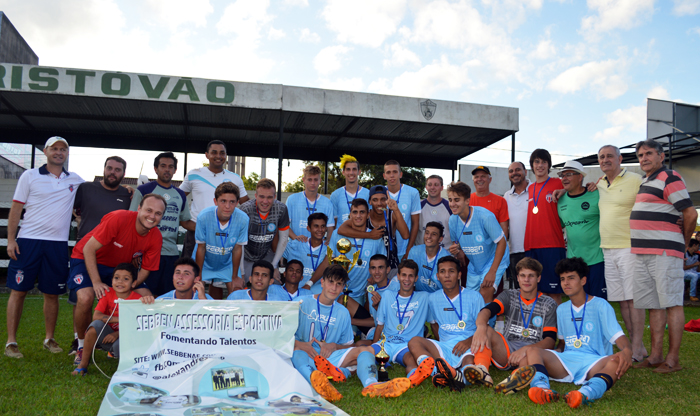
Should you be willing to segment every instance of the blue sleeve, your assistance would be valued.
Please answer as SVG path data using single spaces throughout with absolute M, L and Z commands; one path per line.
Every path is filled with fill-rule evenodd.
M 207 300 L 214 300 L 209 294 L 205 294 Z
M 448 222 L 448 226 L 450 234 L 450 237 L 451 241 L 460 243 L 459 242 L 459 238 L 457 230 L 457 220 L 454 219 L 458 217 L 456 217 L 457 216 L 453 215 L 449 218 Z
M 419 213 L 421 210 L 420 195 L 418 191 L 416 189 L 416 193 L 413 195 L 411 203 L 411 214 Z
M 436 322 L 436 318 L 434 313 L 433 310 L 433 303 L 434 303 L 432 295 L 427 297 L 427 303 L 427 319 L 426 317 L 427 322 L 432 323 Z M 433 334 L 436 335 L 438 334 Z
M 331 194 L 330 198 L 331 204 L 333 208 L 334 216 L 339 212 L 338 206 L 339 192 L 341 190 L 343 190 L 343 188 L 339 188 Z
M 239 229 L 237 243 L 235 243 L 239 245 L 243 245 L 247 244 L 248 240 L 249 218 L 243 211 L 237 210 L 239 218 L 237 222 Z
M 197 220 L 195 232 L 195 241 L 202 241 L 206 242 L 206 225 L 207 221 L 206 217 L 208 212 L 205 210 L 198 215 Z M 196 252 L 196 247 L 195 250 Z
M 484 208 L 480 213 L 483 219 L 484 229 L 491 239 L 495 242 L 503 236 L 503 230 L 497 220 L 494 214 Z
M 600 325 L 601 324 L 605 338 L 608 342 L 612 342 L 615 335 L 622 331 L 622 329 L 618 321 L 614 310 L 610 304 L 606 301 L 600 298 L 599 316 L 601 321 Z
M 378 307 L 375 318 L 375 321 L 377 325 L 383 325 L 386 321 L 386 316 L 387 312 L 386 310 L 387 306 L 386 305 L 388 301 L 387 300 L 387 296 L 382 296 L 379 307 Z
M 296 250 L 295 249 L 297 241 L 295 240 L 291 240 L 290 238 L 283 254 L 283 258 L 284 258 L 288 261 L 292 260 L 296 258 L 295 255 Z M 302 259 L 298 259 L 296 260 L 300 260 Z

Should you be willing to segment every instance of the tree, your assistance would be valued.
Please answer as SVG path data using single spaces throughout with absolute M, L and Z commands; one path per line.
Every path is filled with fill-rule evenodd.
M 257 184 L 259 182 L 260 178 L 258 174 L 254 172 L 252 172 L 249 177 L 243 176 L 242 179 L 246 190 L 256 190 Z
M 376 185 L 385 185 L 386 182 L 383 177 L 383 165 L 373 165 L 361 164 L 360 169 L 362 173 L 359 179 L 360 185 L 367 188 Z M 419 192 L 422 199 L 428 195 L 425 189 L 426 178 L 423 168 L 407 167 L 402 167 L 403 174 L 402 183 L 415 187 Z M 340 169 L 339 163 L 331 162 L 328 166 L 329 175 L 328 186 L 328 193 L 331 193 L 345 184 L 345 180 Z M 284 192 L 300 192 L 304 189 L 301 175 L 295 182 L 287 183 L 284 187 Z M 304 165 L 317 165 L 321 170 L 321 187 L 320 191 L 323 191 L 324 175 L 324 164 L 321 162 L 309 161 L 304 161 Z

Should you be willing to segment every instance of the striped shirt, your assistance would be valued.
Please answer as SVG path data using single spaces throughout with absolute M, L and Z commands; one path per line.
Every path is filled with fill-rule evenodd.
M 693 206 L 684 182 L 680 175 L 663 165 L 659 170 L 643 178 L 630 218 L 631 240 L 631 252 L 637 254 L 649 254 L 673 256 L 683 259 L 685 250 L 685 239 L 682 228 L 677 224 L 682 210 Z

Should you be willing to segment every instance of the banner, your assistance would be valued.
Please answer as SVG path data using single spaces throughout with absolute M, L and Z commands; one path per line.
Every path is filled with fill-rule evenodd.
M 120 301 L 120 350 L 119 365 L 111 380 L 99 411 L 98 415 L 143 416 L 149 415 L 222 416 L 245 415 L 344 415 L 346 414 L 317 395 L 308 383 L 293 367 L 290 360 L 294 345 L 294 336 L 298 323 L 299 304 L 295 302 L 161 300 L 147 306 L 138 301 Z

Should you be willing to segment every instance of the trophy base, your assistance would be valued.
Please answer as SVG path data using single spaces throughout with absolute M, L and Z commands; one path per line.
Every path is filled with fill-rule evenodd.
M 378 382 L 386 382 L 390 380 L 387 370 L 381 371 L 382 370 L 378 371 Z

